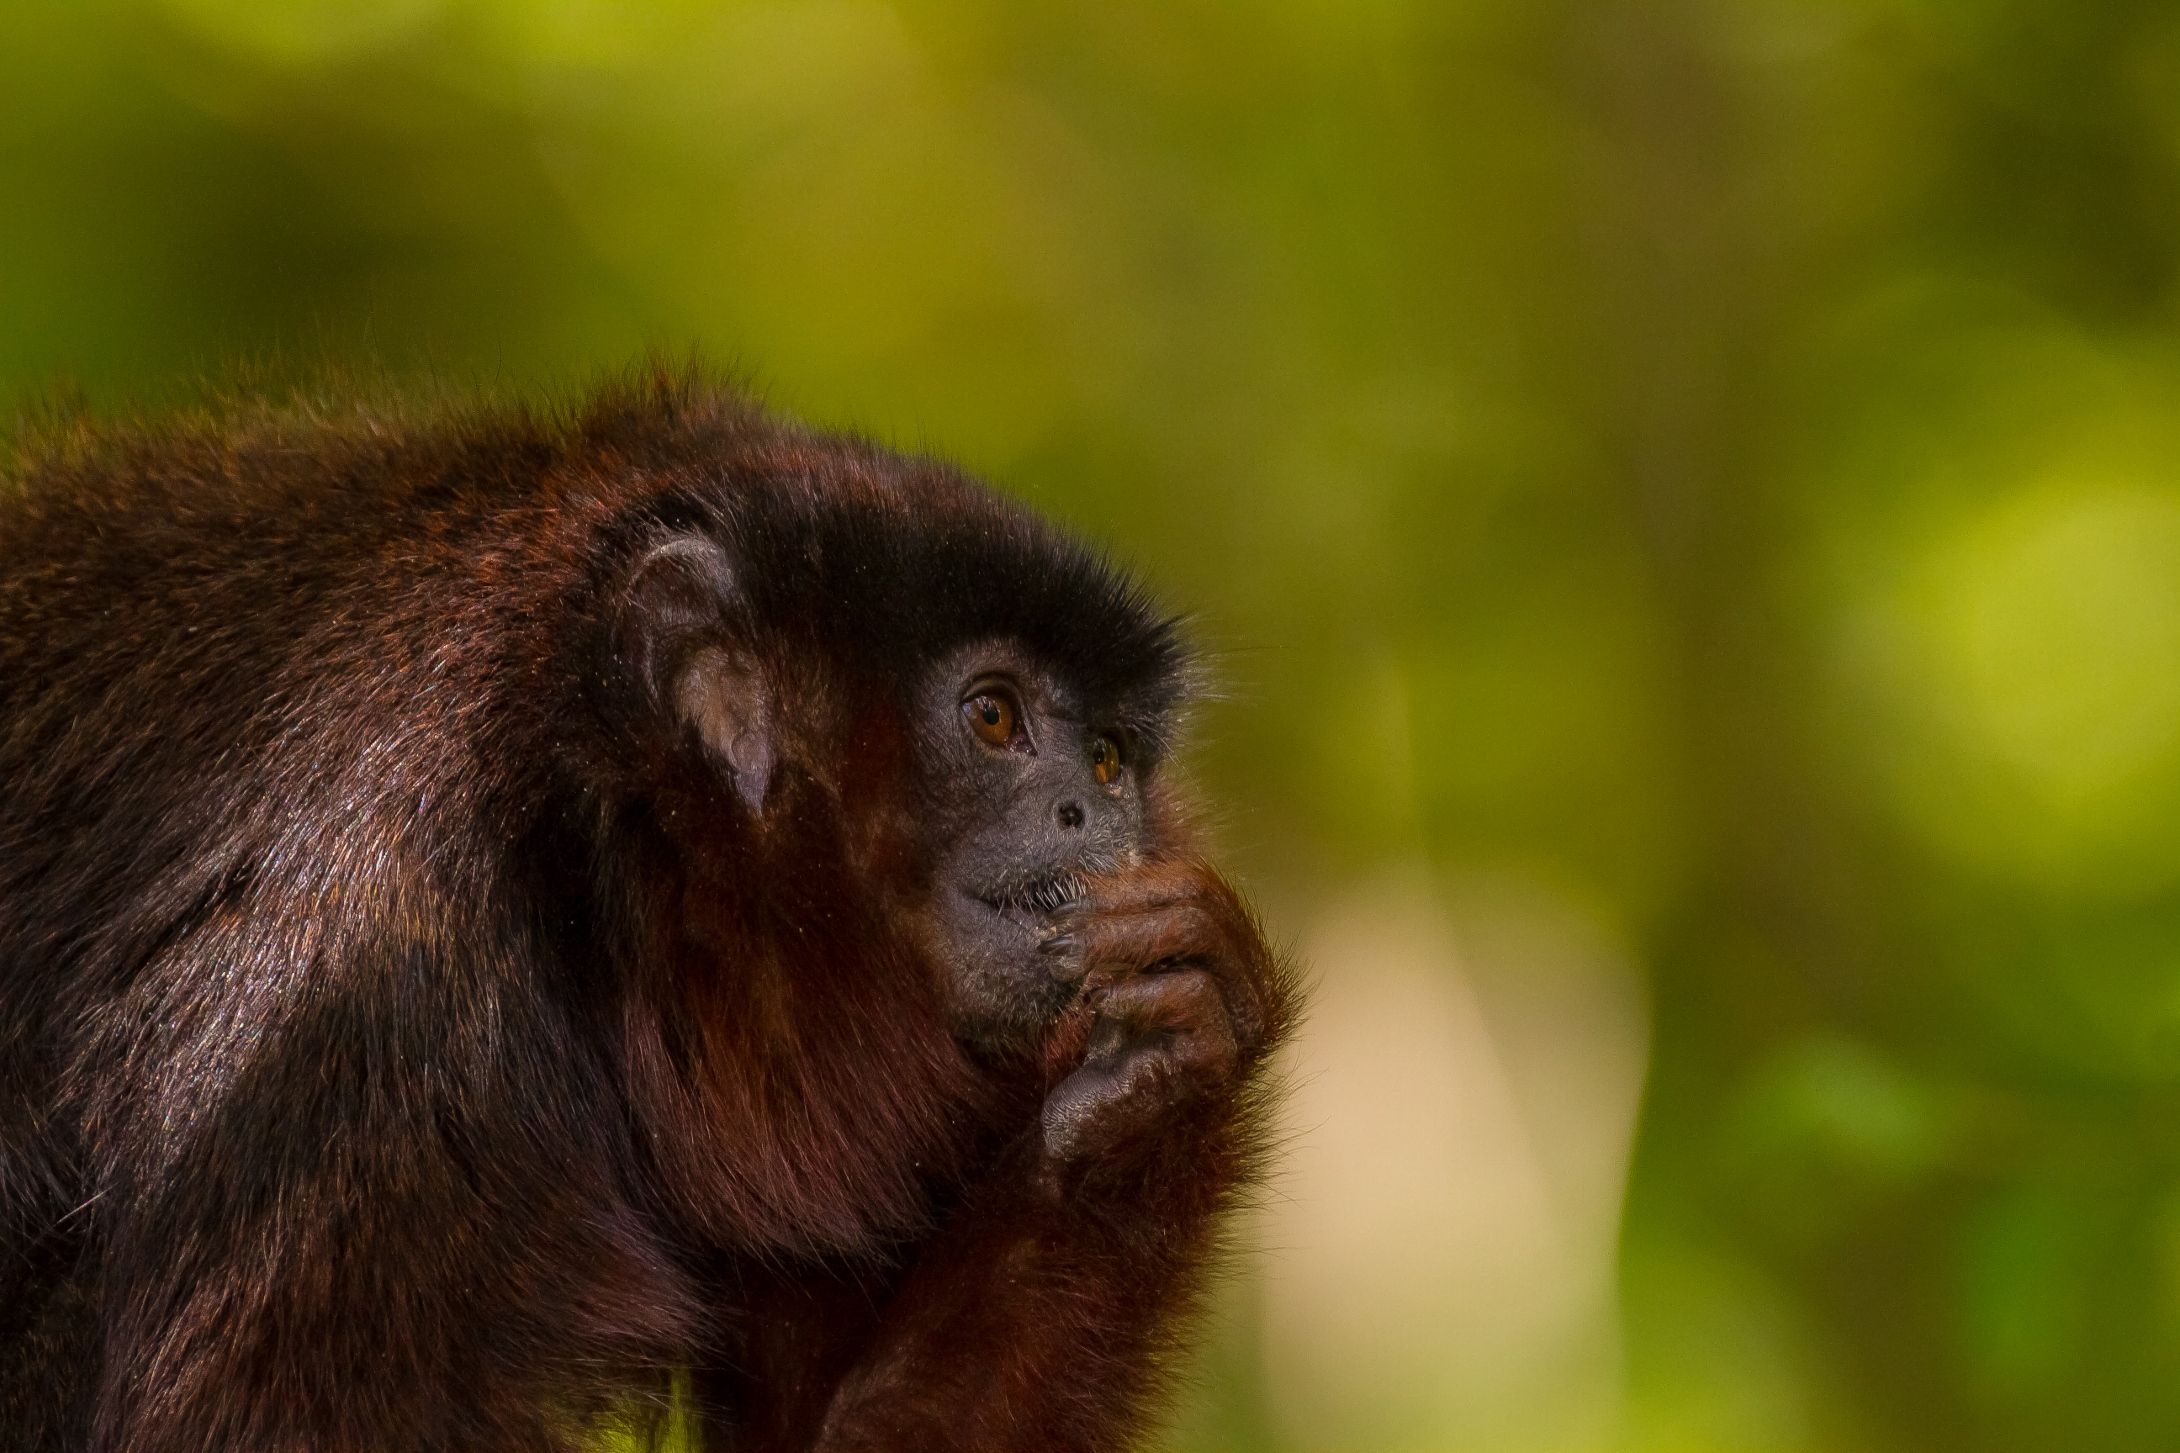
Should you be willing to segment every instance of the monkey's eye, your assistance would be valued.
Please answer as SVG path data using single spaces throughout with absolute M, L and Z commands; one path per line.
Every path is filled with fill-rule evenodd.
M 1013 742 L 1020 730 L 1018 707 L 1010 697 L 999 690 L 985 689 L 963 701 L 962 711 L 971 729 L 979 739 L 994 747 L 1005 747 Z
M 1110 786 L 1118 779 L 1123 763 L 1121 747 L 1114 737 L 1100 735 L 1092 745 L 1091 760 L 1094 777 L 1100 785 Z

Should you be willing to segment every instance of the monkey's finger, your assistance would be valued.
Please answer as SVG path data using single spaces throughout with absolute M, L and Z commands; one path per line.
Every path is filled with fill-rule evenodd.
M 1238 1061 L 1238 1049 L 1216 981 L 1199 969 L 1132 978 L 1102 995 L 1084 1063 L 1049 1092 L 1041 1117 L 1047 1152 L 1060 1160 L 1077 1161 L 1108 1153 L 1127 1140 L 1154 1132 L 1180 1104 L 1209 1094 L 1229 1080 Z
M 1220 874 L 1203 860 L 1192 857 L 1154 861 L 1096 876 L 1089 880 L 1087 896 L 1078 907 L 1093 913 L 1119 911 L 1148 911 L 1194 901 L 1236 896 Z
M 1049 1092 L 1040 1115 L 1047 1153 L 1061 1161 L 1077 1161 L 1106 1152 L 1121 1141 L 1157 1125 L 1171 1099 L 1172 1067 L 1154 1045 L 1140 1045 L 1128 1053 L 1085 1063 Z
M 1213 916 L 1194 904 L 1183 904 L 1139 912 L 1105 913 L 1079 920 L 1047 936 L 1039 945 L 1054 976 L 1066 983 L 1084 979 L 1094 970 L 1109 969 L 1124 974 L 1170 960 L 1177 961 L 1215 956 L 1223 948 L 1219 926 Z
M 1086 1055 L 1086 1063 L 1119 1062 L 1146 1044 L 1163 1050 L 1175 1069 L 1190 1077 L 1222 1078 L 1238 1058 L 1239 1048 L 1225 999 L 1215 978 L 1202 970 L 1188 969 L 1125 980 L 1106 991 L 1098 1002 Z
M 1205 968 L 1218 984 L 1240 1040 L 1252 1048 L 1264 1037 L 1276 969 L 1259 931 L 1237 898 L 1204 900 L 1137 914 L 1105 914 L 1072 924 L 1045 941 L 1048 969 L 1059 982 L 1080 984 L 1086 991 L 1101 992 L 1138 974 L 1170 972 L 1169 964 Z

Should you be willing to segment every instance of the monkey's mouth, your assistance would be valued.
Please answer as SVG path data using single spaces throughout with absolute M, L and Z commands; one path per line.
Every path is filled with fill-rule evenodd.
M 1087 881 L 1080 873 L 1063 870 L 1048 870 L 1008 879 L 970 894 L 1000 916 L 1022 920 L 1041 919 L 1085 901 L 1088 895 Z

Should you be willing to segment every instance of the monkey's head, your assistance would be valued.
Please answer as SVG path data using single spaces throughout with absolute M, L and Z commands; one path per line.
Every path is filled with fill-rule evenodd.
M 732 921 L 765 923 L 819 974 L 828 943 L 851 943 L 862 973 L 919 972 L 930 979 L 954 1034 L 983 1045 L 1025 1044 L 1053 1022 L 1075 993 L 1040 946 L 1090 876 L 1156 857 L 1174 844 L 1180 812 L 1159 771 L 1171 747 L 1189 672 L 1175 623 L 1109 564 L 1035 515 L 934 463 L 838 445 L 816 478 L 804 467 L 680 501 L 630 546 L 613 651 L 643 682 L 650 724 L 665 726 L 654 773 L 678 784 L 671 809 L 699 876 L 743 900 Z M 900 944 L 902 964 L 870 961 L 877 940 Z

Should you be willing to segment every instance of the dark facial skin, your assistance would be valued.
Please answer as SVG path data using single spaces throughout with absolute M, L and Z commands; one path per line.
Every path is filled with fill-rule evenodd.
M 948 966 L 947 994 L 957 1033 L 984 1045 L 1021 1042 L 1046 1028 L 1073 997 L 1077 983 L 1047 946 L 1059 918 L 1086 900 L 1090 878 L 1136 864 L 1143 848 L 1142 781 L 1127 727 L 1019 652 L 1005 645 L 984 645 L 952 654 L 933 670 L 917 707 L 922 751 L 930 785 L 935 881 L 926 919 L 935 961 Z

